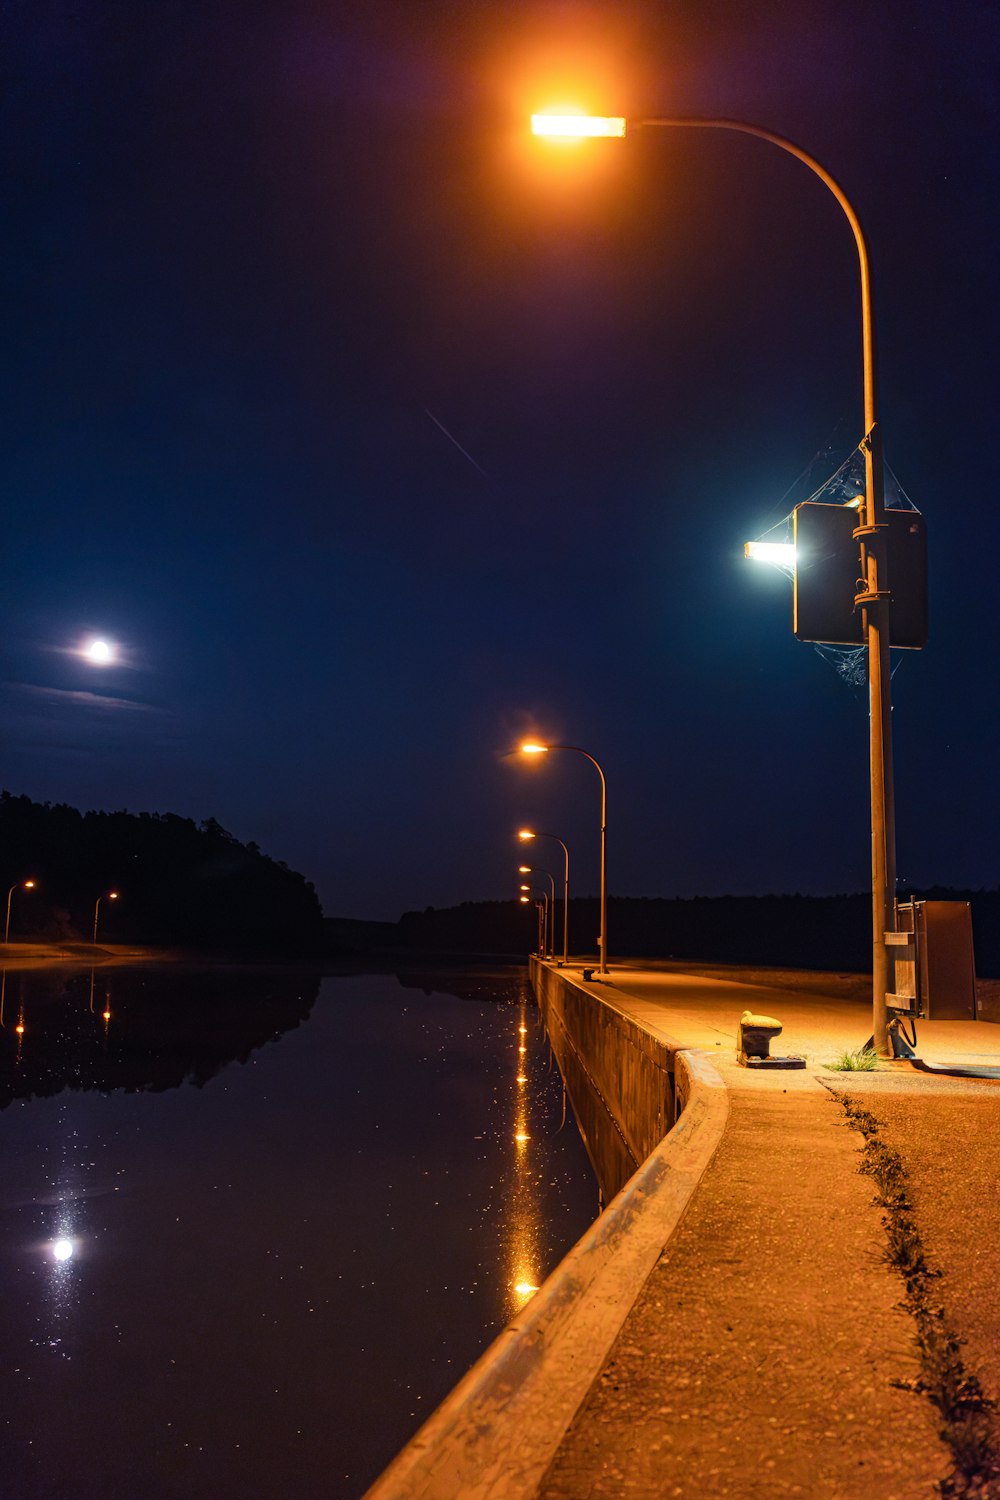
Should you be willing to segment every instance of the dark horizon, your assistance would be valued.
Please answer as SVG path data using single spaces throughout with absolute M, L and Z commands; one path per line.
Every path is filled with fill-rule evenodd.
M 524 732 L 586 746 L 609 773 L 609 889 L 619 897 L 864 891 L 870 878 L 866 696 L 792 632 L 788 581 L 743 561 L 742 550 L 838 469 L 862 438 L 857 262 L 841 210 L 805 168 L 762 142 L 710 133 L 661 133 L 547 158 L 526 139 L 527 113 L 571 94 L 607 112 L 740 117 L 791 136 L 833 172 L 857 207 L 872 249 L 886 459 L 928 524 L 931 640 L 902 658 L 893 681 L 899 885 L 986 888 L 998 883 L 994 581 L 996 100 L 991 81 L 1000 21 L 978 5 L 803 3 L 738 14 L 721 2 L 532 3 L 509 14 L 483 0 L 375 0 L 366 7 L 203 0 L 143 7 L 43 0 L 11 10 L 4 152 L 9 202 L 5 565 L 0 673 L 4 787 L 42 802 L 210 819 L 306 876 L 329 915 L 374 919 L 512 893 L 522 823 L 557 832 L 571 847 L 573 892 L 597 890 L 598 787 L 577 756 L 527 768 L 502 758 Z M 76 654 L 94 636 L 117 646 L 116 661 L 95 665 Z

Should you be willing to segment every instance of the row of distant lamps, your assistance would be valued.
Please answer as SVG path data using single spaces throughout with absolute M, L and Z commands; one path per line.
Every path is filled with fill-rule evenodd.
M 14 882 L 8 890 L 6 909 L 5 934 L 4 941 L 5 947 L 9 942 L 9 935 L 12 899 L 14 892 L 18 890 L 30 891 L 37 888 L 37 882 L 32 879 Z M 98 896 L 95 903 L 93 927 L 93 941 L 96 945 L 101 901 L 105 899 L 112 901 L 119 899 L 119 892 L 115 890 L 109 890 Z
M 606 868 L 607 794 L 605 774 L 600 764 L 590 752 L 577 746 L 523 741 L 514 753 L 529 757 L 542 756 L 554 751 L 570 751 L 583 755 L 597 769 L 601 785 L 600 834 L 600 909 L 598 947 L 598 971 L 602 976 L 608 974 L 607 951 L 607 891 Z M 540 874 L 550 881 L 551 895 L 543 890 L 536 893 L 528 883 L 520 883 L 519 894 L 520 903 L 527 906 L 534 900 L 540 911 L 540 956 L 545 957 L 547 937 L 549 950 L 554 953 L 555 881 L 550 872 L 522 864 L 517 868 L 520 875 Z M 569 854 L 566 843 L 554 834 L 522 827 L 517 834 L 519 842 L 527 843 L 539 838 L 549 839 L 561 845 L 564 854 L 563 929 L 563 964 L 568 964 Z

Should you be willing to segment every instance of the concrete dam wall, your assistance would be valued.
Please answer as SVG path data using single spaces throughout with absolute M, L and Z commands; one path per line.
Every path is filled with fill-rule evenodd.
M 684 1098 L 679 1103 L 674 1061 L 681 1044 L 654 1034 L 617 1008 L 610 996 L 602 994 L 599 986 L 584 986 L 579 978 L 532 958 L 529 973 L 549 1038 L 605 1202 L 610 1201 L 674 1125 Z

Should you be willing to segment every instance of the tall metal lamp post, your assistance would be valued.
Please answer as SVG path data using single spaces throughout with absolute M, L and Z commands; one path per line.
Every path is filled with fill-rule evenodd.
M 522 843 L 529 842 L 537 838 L 546 838 L 558 843 L 563 850 L 564 858 L 564 912 L 563 935 L 563 966 L 568 965 L 568 924 L 569 902 L 569 857 L 567 845 L 558 837 L 549 833 L 527 829 L 520 829 L 517 836 Z
M 601 788 L 600 867 L 600 913 L 599 962 L 598 972 L 603 975 L 608 974 L 607 953 L 607 908 L 606 853 L 607 805 L 606 779 L 602 767 L 593 755 L 582 747 L 560 744 L 544 744 L 526 740 L 518 748 L 521 755 L 532 756 L 544 755 L 552 751 L 570 751 L 583 755 L 596 769 L 600 778 Z
M 95 903 L 93 930 L 93 941 L 96 945 L 97 938 L 99 911 L 101 901 L 105 894 L 109 901 L 116 901 L 120 895 L 116 890 L 111 890 L 98 897 Z
M 551 873 L 538 867 L 531 867 L 522 864 L 518 869 L 518 873 L 523 876 L 529 874 L 543 876 L 549 880 L 551 896 L 551 903 L 546 910 L 551 914 L 549 920 L 549 931 L 548 954 L 550 958 L 554 957 L 555 889 L 555 882 Z M 523 884 L 520 889 L 525 890 L 529 888 Z
M 36 881 L 29 879 L 22 882 L 16 882 L 9 888 L 7 898 L 5 932 L 4 943 L 6 947 L 9 941 L 9 930 L 10 924 L 12 896 L 15 890 L 19 887 L 25 890 L 33 890 L 36 886 Z
M 682 117 L 650 117 L 631 122 L 631 129 L 721 129 L 758 137 L 797 158 L 823 182 L 845 213 L 856 243 L 860 273 L 864 407 L 865 498 L 855 537 L 859 543 L 861 588 L 854 603 L 862 609 L 868 651 L 870 755 L 873 978 L 873 1038 L 878 1053 L 889 1055 L 887 998 L 890 962 L 886 934 L 896 932 L 896 874 L 889 651 L 889 595 L 886 550 L 883 447 L 878 417 L 877 369 L 869 253 L 858 216 L 842 188 L 818 161 L 788 138 L 738 119 Z M 533 115 L 533 134 L 563 139 L 596 136 L 625 137 L 626 118 L 571 115 Z

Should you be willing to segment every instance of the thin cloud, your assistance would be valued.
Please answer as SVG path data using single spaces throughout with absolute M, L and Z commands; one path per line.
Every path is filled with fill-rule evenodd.
M 121 711 L 160 714 L 163 710 L 141 701 L 99 694 L 84 690 L 70 690 L 32 684 L 7 682 L 2 685 L 12 691 L 30 696 L 35 699 L 56 704 L 74 704 L 104 712 Z

